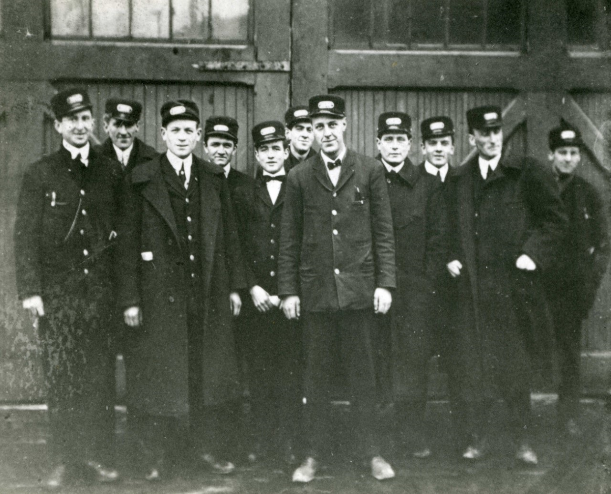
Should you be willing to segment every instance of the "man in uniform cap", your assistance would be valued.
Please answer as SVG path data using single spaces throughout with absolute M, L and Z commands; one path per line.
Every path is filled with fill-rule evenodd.
M 316 155 L 315 151 L 312 148 L 314 137 L 311 118 L 307 106 L 302 105 L 289 108 L 285 114 L 286 136 L 289 141 L 289 145 L 290 153 L 285 165 L 287 173 L 297 165 L 310 158 Z
M 368 458 L 372 476 L 380 480 L 394 477 L 394 469 L 378 454 L 375 410 L 376 394 L 375 374 L 370 336 L 375 324 L 375 313 L 384 314 L 389 310 L 392 300 L 391 290 L 395 288 L 394 240 L 390 204 L 384 178 L 384 169 L 380 163 L 346 148 L 344 141 L 346 126 L 344 99 L 336 96 L 320 95 L 310 99 L 309 108 L 316 140 L 321 147 L 320 153 L 292 170 L 289 176 L 284 205 L 278 271 L 278 287 L 284 313 L 290 320 L 303 317 L 304 349 L 306 356 L 305 382 L 306 416 L 305 425 L 309 448 L 306 460 L 293 474 L 293 482 L 310 482 L 315 476 L 323 449 L 328 442 L 330 420 L 331 380 L 334 365 L 331 341 L 338 340 L 341 350 L 341 363 L 347 371 L 354 421 L 354 431 L 359 454 Z
M 276 456 L 283 460 L 293 461 L 295 457 L 293 449 L 301 421 L 301 335 L 299 322 L 286 319 L 279 306 L 277 274 L 282 212 L 284 204 L 286 188 L 286 171 L 284 165 L 289 152 L 283 123 L 276 121 L 266 121 L 253 126 L 252 135 L 259 172 L 251 187 L 239 187 L 235 192 L 234 199 L 245 260 L 249 300 L 244 301 L 241 329 L 246 346 L 245 353 L 253 418 L 255 443 L 250 446 L 251 455 Z
M 229 193 L 222 169 L 195 156 L 193 152 L 201 136 L 199 109 L 194 102 L 185 99 L 166 102 L 161 108 L 161 135 L 167 146 L 167 152 L 135 168 L 126 178 L 121 196 L 119 243 L 117 274 L 119 285 L 117 300 L 124 311 L 125 323 L 133 329 L 132 340 L 125 345 L 129 409 L 143 448 L 148 480 L 159 480 L 167 466 L 168 438 L 172 439 L 172 428 L 186 420 L 191 427 L 190 436 L 196 461 L 218 473 L 230 473 L 235 468 L 231 462 L 217 460 L 212 452 L 221 453 L 227 431 L 222 424 L 225 405 L 237 399 L 237 370 L 230 319 L 239 313 L 241 302 L 236 291 L 245 287 L 242 259 Z
M 98 148 L 101 154 L 108 157 L 119 161 L 125 174 L 129 173 L 136 166 L 152 159 L 158 154 L 156 150 L 146 144 L 136 136 L 139 131 L 139 122 L 142 110 L 142 106 L 139 102 L 123 98 L 111 98 L 106 101 L 104 119 L 104 130 L 109 137 Z
M 55 116 L 54 128 L 63 137 L 60 149 L 29 166 L 23 178 L 15 226 L 15 250 L 18 294 L 34 317 L 40 344 L 46 383 L 50 430 L 49 445 L 57 465 L 47 482 L 48 487 L 57 488 L 82 476 L 94 477 L 99 481 L 115 481 L 118 477 L 117 471 L 110 467 L 114 429 L 114 360 L 110 347 L 114 293 L 111 274 L 113 249 L 116 241 L 115 212 L 121 176 L 120 169 L 116 162 L 102 156 L 90 146 L 89 137 L 94 125 L 89 96 L 84 89 L 72 88 L 57 93 L 50 102 Z
M 225 116 L 212 116 L 207 119 L 205 123 L 204 134 L 204 148 L 209 158 L 213 164 L 220 167 L 223 171 L 224 175 L 228 182 L 229 189 L 232 195 L 236 188 L 243 186 L 249 186 L 253 183 L 251 177 L 231 167 L 231 162 L 237 151 L 239 126 L 237 121 L 233 118 Z
M 609 240 L 603 202 L 595 188 L 583 178 L 576 173 L 581 161 L 583 143 L 579 130 L 565 124 L 551 130 L 549 134 L 549 160 L 560 189 L 560 194 L 569 218 L 569 230 L 563 241 L 562 248 L 554 266 L 544 274 L 547 295 L 554 322 L 556 345 L 560 358 L 560 380 L 558 410 L 559 426 L 570 435 L 579 434 L 580 430 L 577 421 L 579 414 L 581 339 L 581 325 L 594 303 L 599 286 L 609 260 Z
M 474 461 L 485 454 L 484 428 L 494 401 L 500 397 L 506 401 L 510 414 L 512 431 L 517 445 L 516 460 L 529 465 L 538 463 L 537 455 L 530 446 L 530 397 L 531 355 L 540 360 L 550 346 L 551 328 L 541 280 L 541 272 L 549 268 L 559 251 L 568 221 L 553 177 L 549 170 L 529 158 L 512 158 L 504 155 L 501 109 L 495 106 L 484 106 L 468 110 L 469 142 L 478 153 L 458 170 L 451 185 L 452 198 L 449 205 L 453 235 L 447 268 L 458 284 L 458 309 L 456 329 L 453 333 L 452 374 L 455 378 L 466 435 L 463 458 Z
M 411 117 L 406 113 L 394 111 L 380 114 L 378 120 L 377 145 L 386 174 L 386 179 L 391 206 L 395 238 L 397 288 L 393 295 L 393 304 L 388 315 L 381 317 L 377 338 L 384 342 L 384 347 L 379 349 L 379 370 L 388 368 L 395 405 L 397 434 L 402 447 L 407 447 L 409 452 L 417 458 L 426 458 L 432 454 L 425 428 L 425 411 L 427 400 L 428 362 L 433 355 L 433 340 L 429 323 L 434 286 L 446 258 L 447 214 L 439 181 L 430 176 L 423 166 L 414 166 L 408 157 L 411 144 Z

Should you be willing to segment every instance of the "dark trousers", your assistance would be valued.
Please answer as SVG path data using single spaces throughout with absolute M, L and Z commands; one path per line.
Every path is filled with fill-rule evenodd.
M 89 297 L 84 289 L 78 296 L 49 296 L 44 299 L 46 315 L 39 319 L 38 335 L 41 348 L 43 370 L 45 374 L 50 431 L 49 447 L 55 460 L 64 463 L 73 463 L 89 460 L 100 461 L 106 463 L 112 462 L 114 454 L 114 407 L 115 361 L 110 342 L 110 331 L 111 320 L 106 303 Z
M 566 296 L 550 294 L 549 299 L 550 308 L 553 316 L 556 346 L 559 358 L 560 384 L 558 392 L 559 402 L 558 412 L 561 420 L 575 419 L 578 415 L 579 410 L 580 386 L 581 334 L 582 320 L 580 312 L 575 305 L 576 296 Z
M 249 308 L 249 312 L 242 330 L 248 335 L 247 339 L 248 343 L 244 349 L 246 360 L 253 421 L 253 435 L 255 442 L 264 447 L 277 447 L 282 448 L 298 439 L 301 424 L 303 359 L 302 352 L 302 338 L 301 325 L 297 322 L 288 320 L 280 310 L 274 308 L 270 312 L 260 313 L 253 308 Z
M 378 454 L 375 408 L 376 400 L 376 386 L 371 343 L 371 333 L 375 326 L 374 314 L 372 309 L 330 312 L 306 312 L 303 317 L 304 343 L 306 366 L 304 383 L 306 400 L 305 413 L 305 424 L 308 444 L 308 456 L 319 457 L 328 443 L 333 376 L 338 365 L 343 366 L 347 376 L 354 434 L 358 453 L 364 457 L 371 457 Z M 333 344 L 337 340 L 339 344 L 340 363 L 334 360 Z

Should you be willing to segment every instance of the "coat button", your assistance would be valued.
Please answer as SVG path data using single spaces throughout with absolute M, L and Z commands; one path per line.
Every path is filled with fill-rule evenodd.
M 340 274 L 340 270 L 336 268 L 334 270 L 335 274 Z
M 84 256 L 88 256 L 89 254 L 88 250 L 86 249 L 84 249 L 83 252 Z
M 338 235 L 338 230 L 334 229 L 333 231 L 333 235 Z
M 82 211 L 82 215 L 86 216 L 87 214 L 86 210 L 84 208 Z
M 271 228 L 275 228 L 275 224 L 273 222 L 270 226 Z
M 185 201 L 187 204 L 190 202 L 188 198 L 186 198 Z
M 191 261 L 194 261 L 195 259 L 195 257 L 192 253 L 189 257 Z
M 189 222 L 193 221 L 192 220 L 190 216 L 187 216 L 187 221 Z
M 335 191 L 333 194 L 333 197 L 337 197 L 337 193 Z
M 271 239 L 270 242 L 271 244 L 275 244 L 275 240 L 273 239 Z
M 274 277 L 275 276 L 275 272 L 273 271 L 271 271 L 270 274 L 271 277 Z
M 84 235 L 85 232 L 84 229 L 81 229 L 79 233 L 81 234 L 79 235 Z
M 273 256 L 272 254 L 270 257 L 271 260 L 274 260 L 275 258 L 274 254 Z
M 188 240 L 191 241 L 192 241 L 193 238 L 192 235 L 188 235 Z
M 337 211 L 336 210 L 332 210 L 332 215 L 335 216 L 337 215 Z
M 174 303 L 175 300 L 173 296 L 169 296 L 169 298 L 168 299 L 170 303 Z
M 85 190 L 81 189 L 80 191 L 80 195 L 83 196 L 85 196 Z
M 84 269 L 83 271 L 85 275 L 89 274 L 89 270 L 88 269 Z
M 191 278 L 195 278 L 196 274 L 195 276 L 195 273 L 191 273 Z

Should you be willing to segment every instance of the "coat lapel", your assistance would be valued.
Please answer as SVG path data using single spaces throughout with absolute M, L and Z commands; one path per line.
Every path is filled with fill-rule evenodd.
M 142 195 L 161 216 L 167 224 L 172 232 L 178 244 L 182 246 L 181 240 L 179 235 L 166 184 L 161 171 L 161 160 L 165 158 L 164 154 L 148 163 L 146 166 L 136 168 L 132 176 L 132 183 L 148 182 L 146 186 L 142 189 Z
M 193 178 L 199 182 L 200 204 L 200 232 L 201 246 L 204 252 L 202 269 L 204 281 L 205 293 L 206 298 L 207 298 L 213 273 L 213 269 L 218 225 L 221 213 L 221 206 L 218 189 L 214 186 L 213 175 L 222 175 L 223 169 L 219 167 L 213 168 L 215 165 L 208 164 L 203 160 L 193 155 L 193 166 L 192 170 L 197 170 Z
M 257 177 L 256 186 L 256 194 L 258 198 L 262 200 L 264 204 L 270 208 L 274 207 L 273 206 L 266 184 L 261 177 Z
M 328 175 L 326 167 L 320 153 L 319 152 L 315 159 L 313 166 L 313 172 L 315 177 L 322 186 L 329 191 L 333 191 L 333 185 Z
M 341 170 L 339 178 L 336 186 L 336 190 L 339 191 L 350 179 L 355 173 L 354 166 L 354 158 L 352 150 L 347 150 L 345 157 L 341 165 Z

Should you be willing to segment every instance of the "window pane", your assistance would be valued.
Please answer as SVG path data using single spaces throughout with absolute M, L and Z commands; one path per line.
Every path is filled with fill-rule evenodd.
M 133 7 L 132 28 L 132 36 L 136 38 L 169 38 L 169 0 L 132 0 Z
M 443 43 L 445 38 L 445 14 L 444 0 L 412 0 L 413 6 L 413 10 L 412 39 L 414 43 Z
M 369 43 L 370 11 L 370 1 L 366 0 L 334 0 L 334 17 L 333 15 L 335 44 L 350 45 Z
M 173 2 L 173 38 L 198 39 L 208 39 L 208 12 L 209 0 L 185 0 Z
M 129 0 L 92 0 L 92 16 L 93 36 L 102 37 L 127 37 L 129 34 Z
M 374 41 L 379 42 L 385 42 L 395 44 L 409 44 L 409 1 L 401 0 L 385 0 L 378 3 L 375 10 L 374 25 Z
M 487 29 L 486 37 L 487 43 L 494 44 L 520 44 L 521 38 L 521 20 L 522 2 L 517 0 L 488 0 Z
M 450 38 L 449 42 L 452 44 L 480 44 L 482 41 L 483 25 L 483 4 L 482 0 L 450 0 Z
M 212 30 L 212 38 L 218 40 L 246 40 L 248 37 L 248 26 L 249 0 L 231 0 L 230 2 L 226 0 L 211 0 Z
M 53 36 L 89 36 L 89 4 L 88 0 L 51 0 L 51 31 Z
M 567 35 L 569 44 L 584 45 L 595 44 L 596 40 L 596 6 L 597 0 L 566 0 L 567 10 Z

